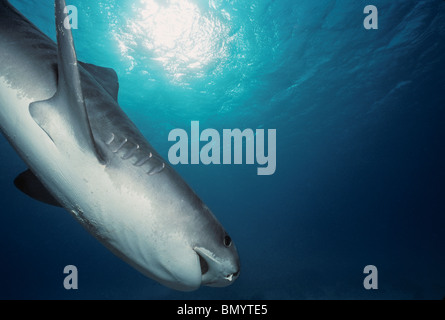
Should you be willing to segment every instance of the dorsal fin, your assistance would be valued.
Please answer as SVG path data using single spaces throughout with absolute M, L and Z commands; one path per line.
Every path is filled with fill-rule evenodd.
M 78 63 L 71 30 L 64 27 L 64 21 L 68 15 L 64 12 L 65 6 L 65 0 L 55 0 L 55 7 L 56 24 L 58 53 L 58 83 L 57 90 L 54 96 L 47 100 L 31 103 L 29 109 L 33 118 L 48 135 L 53 140 L 56 145 L 62 144 L 64 141 L 57 141 L 61 130 L 65 130 L 68 135 L 73 136 L 81 148 L 93 152 L 99 161 L 103 163 L 104 159 L 95 143 L 89 120 L 81 87 Z
M 93 76 L 96 80 L 113 98 L 117 103 L 118 97 L 119 84 L 117 75 L 114 69 L 110 68 L 101 67 L 93 64 L 86 63 L 79 61 L 80 65 Z

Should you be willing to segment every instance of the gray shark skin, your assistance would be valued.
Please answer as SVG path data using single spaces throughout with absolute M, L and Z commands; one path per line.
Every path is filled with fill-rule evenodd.
M 0 0 L 0 127 L 2 132 L 30 169 L 19 175 L 15 181 L 16 186 L 26 194 L 40 201 L 65 208 L 97 239 L 116 255 L 147 276 L 170 288 L 183 291 L 195 290 L 202 285 L 220 287 L 232 284 L 239 274 L 240 266 L 238 254 L 234 243 L 209 209 L 185 182 L 153 148 L 122 110 L 117 102 L 118 80 L 114 70 L 77 61 L 71 30 L 64 28 L 63 22 L 66 17 L 64 0 L 55 0 L 57 44 L 40 31 L 5 0 Z

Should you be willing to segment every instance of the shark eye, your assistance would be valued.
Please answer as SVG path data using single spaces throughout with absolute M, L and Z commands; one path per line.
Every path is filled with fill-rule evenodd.
M 224 238 L 224 241 L 223 242 L 225 247 L 229 247 L 232 243 L 232 239 L 226 234 Z

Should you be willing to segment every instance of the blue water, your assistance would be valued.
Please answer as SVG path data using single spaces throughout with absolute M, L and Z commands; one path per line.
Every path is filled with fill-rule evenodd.
M 0 139 L 1 151 L 0 298 L 79 299 L 364 299 L 442 299 L 445 295 L 445 93 L 445 1 L 415 1 L 297 0 L 268 1 L 182 0 L 160 1 L 75 0 L 66 2 L 78 7 L 78 29 L 73 31 L 79 60 L 116 69 L 120 80 L 119 103 L 156 149 L 166 158 L 171 144 L 166 137 L 173 128 L 189 129 L 191 120 L 199 120 L 201 128 L 277 129 L 277 170 L 273 176 L 256 176 L 256 165 L 179 165 L 175 167 L 214 212 L 236 242 L 241 259 L 241 276 L 232 286 L 224 288 L 203 288 L 191 293 L 172 291 L 143 276 L 113 255 L 91 236 L 65 211 L 36 202 L 17 191 L 11 182 L 26 167 L 4 138 Z M 55 33 L 52 1 L 10 0 L 13 5 L 54 40 Z M 79 290 L 65 290 L 63 268 L 70 264 L 76 265 L 79 272 Z M 378 30 L 365 30 L 363 8 L 368 4 L 376 5 L 379 13 Z M 365 290 L 363 269 L 367 264 L 378 267 L 378 290 Z

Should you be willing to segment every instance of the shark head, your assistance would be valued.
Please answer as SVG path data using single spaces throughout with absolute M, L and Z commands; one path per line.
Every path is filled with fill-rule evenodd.
M 240 271 L 240 264 L 238 254 L 234 244 L 230 237 L 226 232 L 219 240 L 220 244 L 216 241 L 208 245 L 198 246 L 194 248 L 195 252 L 198 254 L 200 263 L 202 278 L 202 285 L 214 287 L 224 287 L 230 285 L 238 278 Z
M 169 271 L 164 274 L 165 278 L 157 280 L 167 286 L 182 291 L 193 291 L 201 286 L 222 287 L 231 285 L 238 277 L 240 273 L 240 262 L 238 253 L 234 242 L 224 228 L 202 201 L 193 194 L 188 196 L 189 204 L 181 196 L 181 209 L 177 212 L 178 216 L 191 217 L 188 221 L 184 220 L 182 225 L 171 223 L 163 230 L 169 230 L 170 235 L 165 237 L 166 241 L 165 245 L 169 248 L 165 253 L 170 252 L 165 257 L 159 257 L 158 261 L 164 261 L 164 269 Z M 177 262 L 171 264 L 173 260 Z M 154 269 L 150 266 L 150 270 Z

